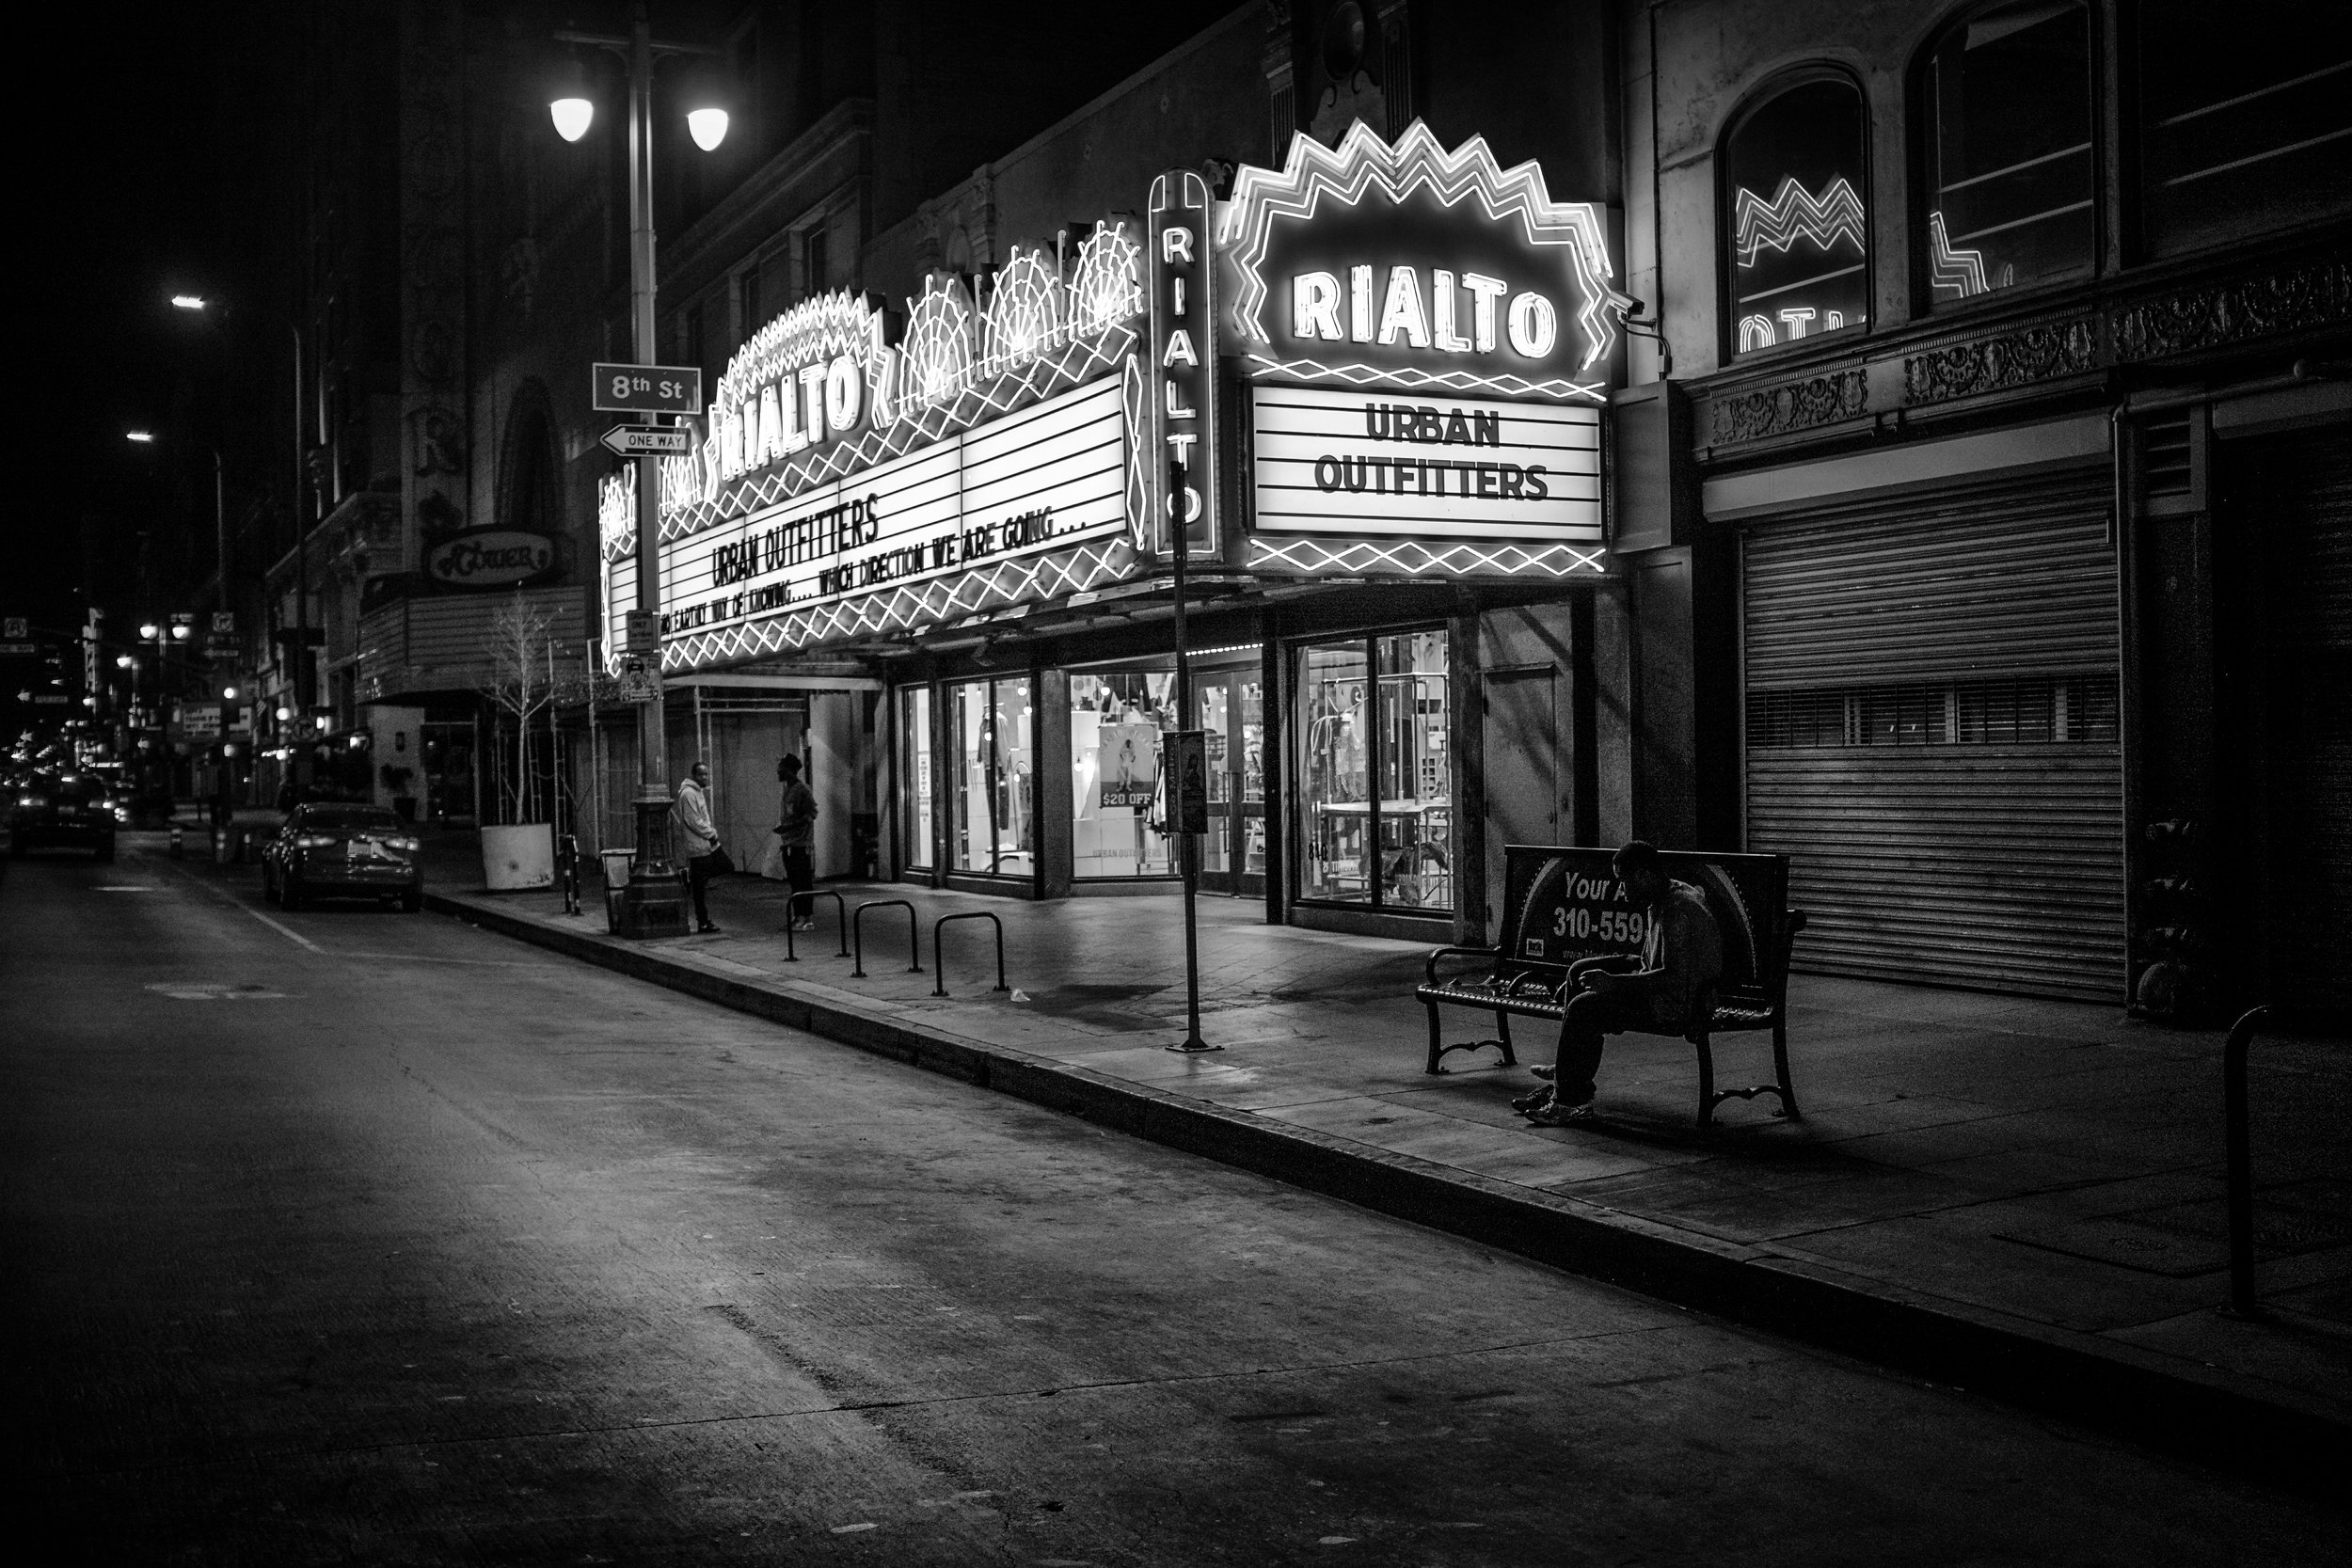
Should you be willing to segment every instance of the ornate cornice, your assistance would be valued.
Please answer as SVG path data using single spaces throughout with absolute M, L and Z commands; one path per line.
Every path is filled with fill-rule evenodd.
M 2112 316 L 2115 356 L 2119 362 L 2134 362 L 2352 321 L 2352 262 L 2337 257 L 2285 271 L 2175 292 L 2122 307 Z
M 1867 409 L 1867 388 L 1865 372 L 1857 366 L 1715 400 L 1711 406 L 1711 445 L 1727 445 L 1778 436 L 1860 417 Z
M 1904 384 L 1908 404 L 1915 406 L 2022 387 L 2092 371 L 2098 368 L 2097 335 L 2093 322 L 2088 318 L 2040 324 L 2011 332 L 1905 356 Z
M 1724 376 L 1725 385 L 1692 388 L 1707 406 L 1701 417 L 1701 448 L 1716 450 L 1797 435 L 1870 415 L 1888 416 L 1979 398 L 2023 393 L 2114 370 L 2352 325 L 2352 261 L 2340 252 L 2313 256 L 2308 249 L 2301 258 L 2209 281 L 2160 289 L 2105 286 L 2106 297 L 2080 298 L 2073 315 L 2012 324 L 1957 341 L 1906 332 L 1913 343 L 1854 341 L 1853 357 L 1871 353 L 1880 366 L 1874 377 L 1859 364 L 1825 368 L 1816 359 L 1806 374 L 1785 369 L 1786 381 L 1759 385 Z M 1892 373 L 1899 355 L 1900 380 Z

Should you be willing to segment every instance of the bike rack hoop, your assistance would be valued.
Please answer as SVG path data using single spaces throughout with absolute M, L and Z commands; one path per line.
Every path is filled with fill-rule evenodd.
M 888 899 L 860 903 L 851 919 L 856 961 L 851 978 L 866 978 L 863 963 L 862 921 L 867 911 L 879 908 L 902 908 L 908 911 L 910 934 L 910 962 L 908 973 L 923 973 L 919 960 L 919 918 L 911 901 L 904 899 Z
M 1001 921 L 994 913 L 988 911 L 964 911 L 942 916 L 935 920 L 933 936 L 935 986 L 932 996 L 945 998 L 948 993 L 945 986 L 945 973 L 941 951 L 942 928 L 951 921 L 985 919 L 991 923 L 994 930 L 997 979 L 994 990 L 1004 992 L 1010 990 L 1005 979 L 1004 937 Z

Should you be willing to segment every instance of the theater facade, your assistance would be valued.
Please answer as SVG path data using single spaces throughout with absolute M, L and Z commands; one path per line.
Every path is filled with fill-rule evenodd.
M 1175 170 L 1055 248 L 1015 246 L 989 277 L 932 272 L 900 312 L 844 290 L 807 299 L 755 332 L 727 365 L 687 453 L 660 470 L 662 673 L 671 683 L 809 662 L 870 671 L 880 689 L 867 705 L 875 871 L 933 884 L 1033 899 L 1172 893 L 1181 875 L 1163 762 L 1169 731 L 1206 732 L 1213 816 L 1200 850 L 1203 891 L 1263 902 L 1271 920 L 1443 940 L 1485 934 L 1503 845 L 1593 831 L 1599 750 L 1591 652 L 1610 571 L 1604 497 L 1608 395 L 1623 376 L 1622 312 L 1606 208 L 1553 196 L 1535 164 L 1502 167 L 1480 137 L 1449 148 L 1417 121 L 1391 141 L 1359 121 L 1333 148 L 1298 136 L 1282 168 L 1240 166 L 1221 196 L 1198 170 Z M 624 473 L 606 482 L 601 590 L 607 626 L 635 602 L 635 503 Z M 1175 527 L 1187 530 L 1192 710 L 1176 709 L 1172 558 Z

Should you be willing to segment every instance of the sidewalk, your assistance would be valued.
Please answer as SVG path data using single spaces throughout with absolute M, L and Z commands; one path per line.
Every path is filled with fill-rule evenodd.
M 1694 1057 L 1683 1040 L 1628 1035 L 1611 1042 L 1594 1128 L 1536 1130 L 1507 1105 L 1533 1082 L 1488 1052 L 1454 1053 L 1446 1076 L 1423 1074 L 1424 1014 L 1410 999 L 1425 946 L 1263 925 L 1255 901 L 1200 900 L 1201 1032 L 1224 1051 L 1190 1057 L 1161 1049 L 1184 1036 L 1183 945 L 1174 898 L 1096 898 L 1036 904 L 883 885 L 834 884 L 848 902 L 907 897 L 922 915 L 924 974 L 909 974 L 905 910 L 866 916 L 866 979 L 837 954 L 832 901 L 786 962 L 783 887 L 738 876 L 711 889 L 720 935 L 627 944 L 604 936 L 600 885 L 591 879 L 585 917 L 564 917 L 554 895 L 486 895 L 453 855 L 435 856 L 434 907 L 481 925 L 1600 1277 L 2082 1418 L 2206 1450 L 2260 1438 L 2306 1456 L 2352 1430 L 2352 1143 L 2341 1134 L 2352 1057 L 2341 1043 L 2261 1039 L 2252 1058 L 2263 1322 L 2227 1318 L 2219 1037 L 2127 1023 L 2111 1008 L 1800 975 L 1791 982 L 1790 1055 L 1804 1120 L 1776 1119 L 1769 1100 L 1724 1102 L 1713 1133 L 1694 1130 Z M 1002 918 L 1012 996 L 996 995 L 985 921 L 947 927 L 947 1000 L 931 996 L 930 920 L 968 909 Z M 1769 1079 L 1769 1042 L 1743 1035 L 1717 1042 L 1723 1083 Z M 1491 1034 L 1482 1015 L 1454 1013 L 1449 1040 Z M 1520 1061 L 1548 1061 L 1551 1042 L 1523 1028 Z

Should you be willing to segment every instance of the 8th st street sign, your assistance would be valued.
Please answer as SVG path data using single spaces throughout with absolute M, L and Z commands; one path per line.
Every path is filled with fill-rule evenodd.
M 597 362 L 593 365 L 593 409 L 599 411 L 695 415 L 702 412 L 703 403 L 700 368 L 689 367 L 643 366 Z

